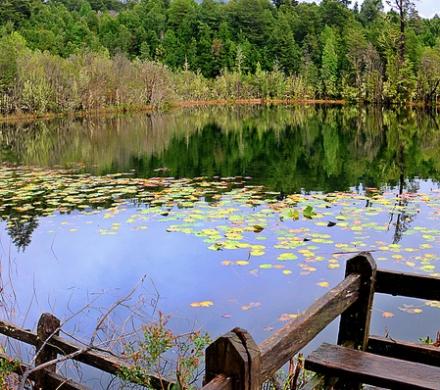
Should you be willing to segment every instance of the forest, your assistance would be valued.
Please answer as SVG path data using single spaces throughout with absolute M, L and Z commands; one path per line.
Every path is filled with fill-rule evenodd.
M 115 107 L 126 109 L 163 106 L 181 101 L 257 99 L 302 100 L 322 99 L 385 104 L 436 103 L 440 94 L 440 19 L 437 15 L 430 19 L 420 17 L 417 11 L 417 2 L 406 0 L 364 0 L 360 5 L 347 0 L 323 0 L 318 4 L 287 0 L 232 0 L 225 2 L 214 0 L 56 0 L 3 0 L 0 5 L 0 114 L 63 112 Z

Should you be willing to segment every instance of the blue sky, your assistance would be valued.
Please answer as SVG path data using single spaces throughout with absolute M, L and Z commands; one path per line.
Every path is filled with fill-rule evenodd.
M 416 2 L 416 6 L 419 11 L 419 14 L 424 17 L 431 17 L 435 15 L 436 13 L 440 15 L 440 0 L 419 0 L 417 1 Z M 304 0 L 302 1 L 313 2 L 319 2 L 319 0 Z M 358 0 L 359 4 L 361 4 L 363 0 Z M 385 0 L 384 3 L 386 3 Z

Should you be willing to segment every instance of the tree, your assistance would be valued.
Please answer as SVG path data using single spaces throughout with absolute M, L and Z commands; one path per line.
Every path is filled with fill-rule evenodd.
M 212 31 L 218 31 L 221 23 L 223 22 L 224 16 L 221 9 L 225 6 L 215 0 L 203 0 L 200 5 L 199 14 L 199 18 L 201 22 L 207 24 Z
M 330 27 L 326 26 L 323 31 L 321 35 L 321 40 L 323 45 L 322 58 L 321 73 L 321 77 L 325 90 L 326 95 L 330 97 L 335 97 L 337 94 L 337 78 L 338 66 L 337 43 L 335 31 Z
M 163 55 L 163 59 L 164 63 L 168 65 L 172 68 L 176 69 L 183 66 L 184 60 L 184 54 L 182 51 L 181 46 L 177 37 L 173 30 L 169 29 L 165 34 L 163 42 L 163 48 L 164 52 Z
M 177 59 L 177 64 L 173 65 L 182 67 L 185 63 L 194 64 L 197 62 L 196 51 L 197 42 L 194 42 L 197 36 L 197 28 L 198 4 L 193 0 L 172 0 L 167 11 L 168 19 L 168 32 L 172 30 L 175 37 L 175 41 L 173 44 L 176 48 L 177 52 L 173 55 L 169 51 L 168 54 L 173 56 Z
M 17 76 L 17 61 L 20 56 L 22 56 L 26 49 L 26 41 L 19 33 L 15 32 L 0 38 L 0 93 L 7 93 L 14 86 Z
M 269 0 L 231 0 L 226 7 L 228 21 L 232 31 L 236 38 L 247 39 L 252 44 L 262 48 L 267 41 L 273 28 L 275 21 L 273 14 L 273 7 Z
M 395 56 L 390 52 L 387 59 L 386 76 L 386 81 L 384 84 L 384 97 L 386 102 L 393 104 L 404 104 L 405 102 L 412 101 L 414 97 L 415 83 L 415 78 L 412 69 L 412 65 L 406 58 L 402 62 L 399 56 Z
M 354 83 L 358 91 L 361 92 L 362 86 L 363 71 L 365 68 L 365 56 L 367 52 L 368 44 L 367 40 L 363 32 L 360 28 L 356 28 L 354 25 L 347 30 L 344 35 L 347 49 L 347 57 L 354 72 L 355 77 L 355 81 Z
M 383 4 L 382 0 L 364 0 L 361 6 L 359 14 L 359 18 L 365 27 L 370 24 L 377 19 L 383 10 Z
M 400 31 L 399 54 L 399 58 L 401 62 L 404 62 L 405 56 L 405 32 L 407 21 L 408 15 L 414 12 L 415 5 L 414 1 L 410 0 L 386 0 L 388 5 L 397 12 L 399 16 L 400 26 Z
M 427 102 L 435 102 L 440 94 L 440 46 L 433 48 L 425 48 L 421 60 L 419 75 L 417 82 L 417 86 L 419 97 Z
M 322 0 L 320 8 L 320 12 L 322 16 L 322 22 L 326 25 L 338 28 L 342 31 L 345 26 L 350 23 L 350 19 L 352 19 L 352 13 L 341 1 L 337 0 Z
M 29 19 L 32 14 L 33 10 L 41 4 L 39 0 L 2 0 L 0 4 L 0 24 L 4 24 L 7 22 L 12 22 L 16 26 L 20 26 L 25 20 Z
M 199 29 L 199 39 L 197 45 L 197 67 L 205 76 L 210 77 L 214 76 L 219 70 L 214 68 L 214 57 L 213 46 L 212 33 L 208 25 L 200 22 Z
M 293 33 L 289 24 L 287 16 L 282 12 L 278 12 L 278 19 L 274 29 L 273 29 L 269 44 L 271 49 L 272 58 L 274 58 L 280 69 L 287 73 L 296 73 L 299 69 L 300 60 L 301 54 L 300 49 L 296 43 Z

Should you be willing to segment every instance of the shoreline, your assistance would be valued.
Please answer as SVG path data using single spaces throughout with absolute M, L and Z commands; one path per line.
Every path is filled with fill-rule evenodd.
M 125 114 L 163 112 L 168 112 L 177 109 L 196 107 L 229 106 L 259 106 L 282 105 L 286 106 L 305 105 L 322 105 L 343 106 L 349 104 L 355 105 L 360 103 L 349 103 L 345 100 L 341 99 L 272 99 L 257 98 L 253 99 L 235 99 L 189 100 L 185 101 L 179 100 L 157 107 L 148 105 L 142 106 L 117 106 L 85 110 L 58 112 L 60 113 L 50 112 L 41 114 L 33 113 L 18 113 L 7 115 L 0 115 L 0 124 L 29 123 L 40 120 L 46 121 L 61 118 L 69 118 L 73 119 L 99 116 L 104 115 Z M 421 102 L 410 102 L 405 105 L 407 107 L 427 107 L 425 103 Z
M 161 107 L 156 107 L 147 105 L 143 106 L 121 107 L 110 107 L 87 110 L 69 111 L 56 113 L 50 112 L 41 114 L 33 113 L 18 113 L 7 115 L 0 115 L 0 124 L 26 123 L 41 120 L 45 121 L 60 118 L 80 118 L 111 114 L 122 114 L 146 112 L 148 113 L 159 112 L 166 112 L 175 109 L 197 107 L 220 106 L 249 106 L 254 105 L 258 106 L 269 105 L 340 105 L 345 105 L 347 101 L 341 100 L 311 99 L 283 100 L 284 99 L 237 99 L 233 100 L 221 99 L 214 99 L 212 100 L 198 100 L 176 101 Z

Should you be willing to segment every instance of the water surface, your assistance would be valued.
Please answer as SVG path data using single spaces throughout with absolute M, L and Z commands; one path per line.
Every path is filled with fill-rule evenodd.
M 439 275 L 440 224 L 439 216 L 440 133 L 435 115 L 414 111 L 401 112 L 359 108 L 291 107 L 237 107 L 183 110 L 164 114 L 139 114 L 80 119 L 65 119 L 27 124 L 0 125 L 0 158 L 3 163 L 0 179 L 0 253 L 3 293 L 3 310 L 10 319 L 33 328 L 40 313 L 48 310 L 65 319 L 89 302 L 94 302 L 65 326 L 83 336 L 91 333 L 98 314 L 146 277 L 135 298 L 143 297 L 145 317 L 160 310 L 170 316 L 170 326 L 178 332 L 200 327 L 215 337 L 237 326 L 248 329 L 259 342 L 302 311 L 343 278 L 345 260 L 358 251 L 371 250 L 381 268 Z M 372 332 L 410 339 L 436 335 L 439 311 L 434 302 L 378 296 L 375 302 Z M 337 324 L 333 324 L 318 340 L 335 341 Z M 121 327 L 126 311 L 115 313 L 114 324 Z

